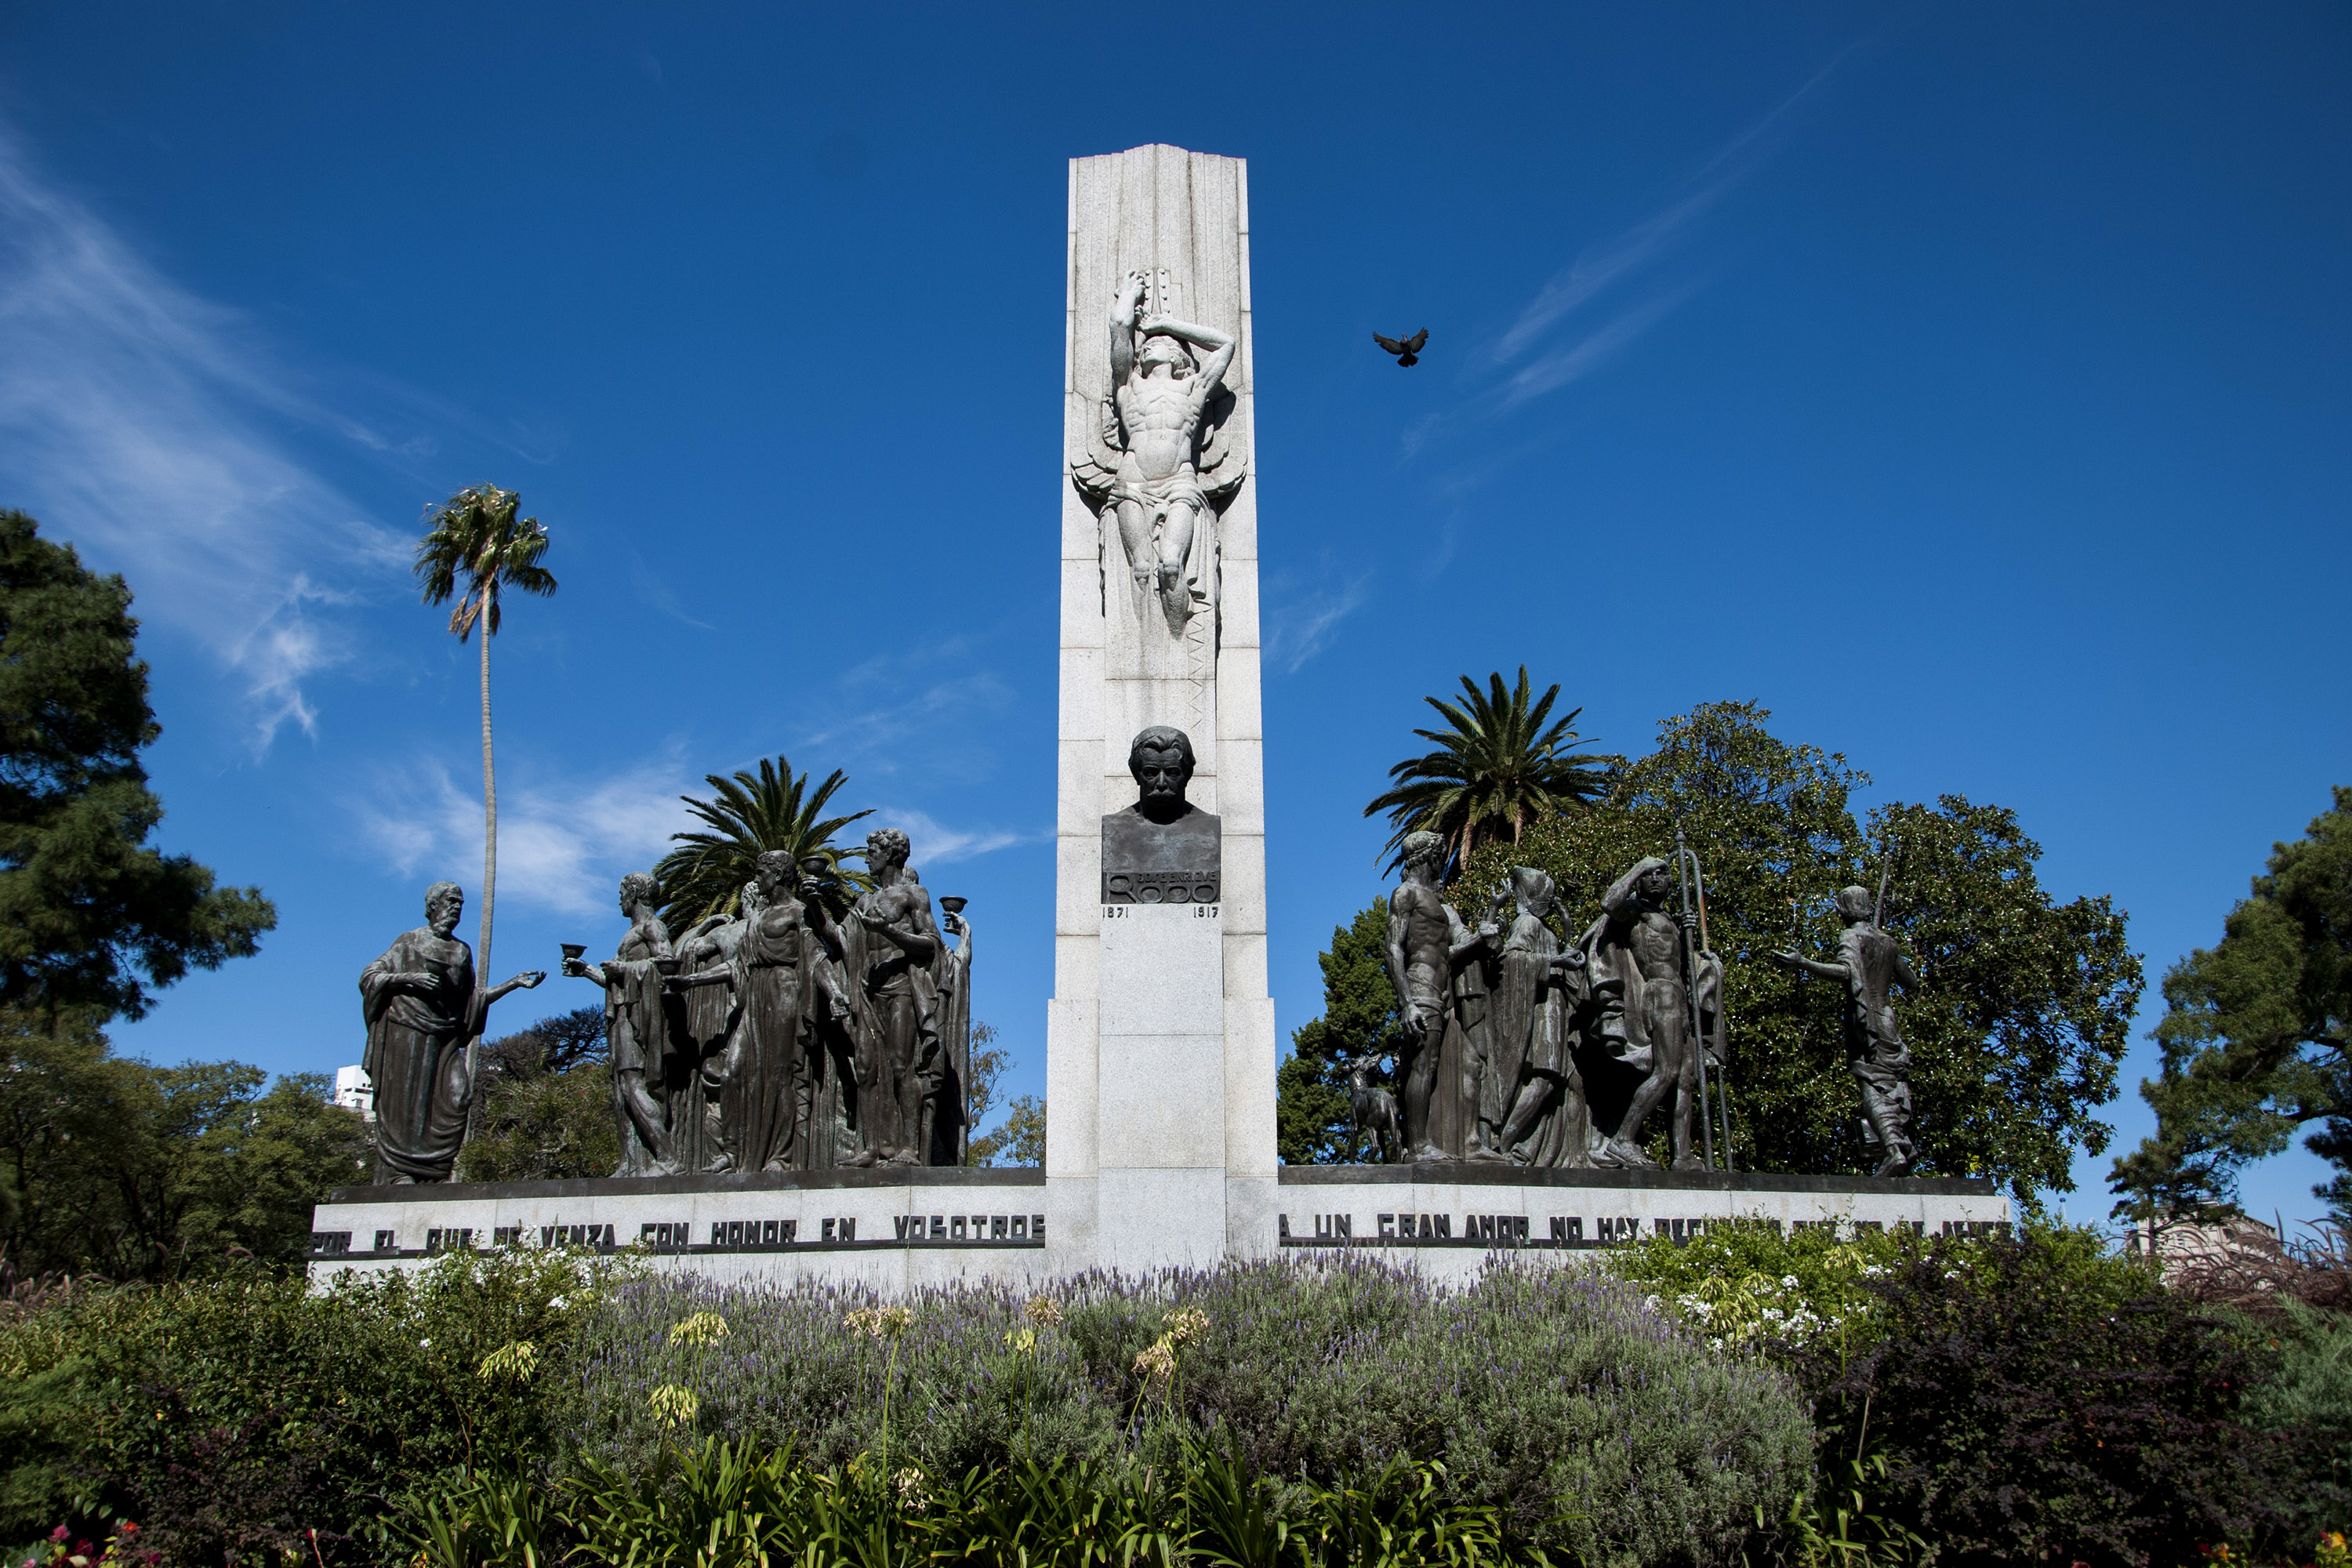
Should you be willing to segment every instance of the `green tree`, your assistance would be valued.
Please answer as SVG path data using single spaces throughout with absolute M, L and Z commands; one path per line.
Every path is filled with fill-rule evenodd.
M 593 1005 L 541 1018 L 524 1029 L 485 1044 L 481 1051 L 484 1071 L 493 1078 L 519 1079 L 543 1073 L 561 1073 L 581 1063 L 604 1060 L 608 1047 L 606 1016 L 602 1005 Z
M 2141 1081 L 2140 1095 L 2158 1114 L 2157 1131 L 2116 1165 L 2110 1181 L 2121 1197 L 2116 1213 L 2143 1221 L 2204 1217 L 2234 1203 L 2238 1173 L 2247 1163 L 2284 1151 L 2300 1128 L 2325 1121 L 2305 1142 L 2339 1173 L 2315 1191 L 2344 1219 L 2352 1219 L 2352 788 L 2336 787 L 2331 809 L 2312 821 L 2305 838 L 2274 845 L 2266 871 L 2226 917 L 2219 944 L 2192 952 L 2168 970 L 2162 985 L 2168 1010 L 2154 1032 L 2163 1056 L 2158 1077 Z
M 621 1158 L 609 1066 L 604 1059 L 584 1059 L 561 1070 L 534 1072 L 494 1080 L 484 1095 L 481 1125 L 460 1150 L 459 1179 L 468 1182 L 583 1179 L 609 1176 Z
M 306 1260 L 314 1206 L 334 1188 L 366 1183 L 374 1152 L 373 1135 L 359 1114 L 331 1102 L 331 1079 L 321 1073 L 284 1075 L 258 1094 L 259 1071 L 230 1063 L 250 1086 L 201 1133 L 199 1150 L 186 1178 L 195 1195 L 180 1217 L 178 1249 L 184 1258 L 227 1260 L 234 1247 L 278 1269 L 298 1269 Z M 163 1069 L 166 1083 L 190 1068 Z
M 166 856 L 145 843 L 164 813 L 148 784 L 139 754 L 161 734 L 148 702 L 148 665 L 136 657 L 131 592 L 119 575 L 100 576 L 84 567 L 72 548 L 42 540 L 31 517 L 0 510 L 0 1006 L 26 1009 L 49 1026 L 76 1010 L 138 1017 L 151 1005 L 151 988 L 170 985 L 188 972 L 253 953 L 277 914 L 257 889 L 216 888 L 214 872 L 186 856 Z
M 969 1059 L 964 1095 L 969 1126 L 979 1127 L 996 1105 L 1003 1075 L 1013 1064 L 1009 1051 L 993 1044 L 998 1034 L 991 1025 L 975 1021 L 971 1027 Z M 985 1165 L 988 1162 L 968 1139 L 965 1158 L 966 1165 Z
M 1516 845 L 1493 841 L 1475 852 L 1450 896 L 1473 924 L 1514 863 L 1548 870 L 1561 887 L 1560 938 L 1572 942 L 1599 913 L 1600 893 L 1642 856 L 1672 854 L 1678 825 L 1706 871 L 1706 937 L 1727 962 L 1734 1156 L 1742 1170 L 1865 1173 L 1871 1167 L 1840 1034 L 1843 994 L 1769 964 L 1768 952 L 1791 945 L 1818 955 L 1834 944 L 1834 890 L 1874 880 L 1900 842 L 1887 924 L 1924 975 L 1925 990 L 1900 1005 L 1911 1052 L 1922 1173 L 1996 1176 L 2029 1203 L 2040 1189 L 2069 1190 L 2072 1149 L 2102 1150 L 2109 1131 L 2093 1113 L 2110 1095 L 2143 981 L 2120 914 L 2105 897 L 2053 901 L 2034 875 L 2040 852 L 2009 811 L 1946 795 L 1935 805 L 1889 804 L 1858 823 L 1849 795 L 1868 779 L 1840 755 L 1773 737 L 1755 704 L 1717 702 L 1661 723 L 1657 750 L 1628 767 L 1606 800 L 1530 825 Z M 1384 972 L 1366 960 L 1372 928 L 1360 917 L 1354 940 L 1326 955 L 1327 1015 L 1316 1022 L 1349 1048 L 1394 1006 Z M 1284 1131 L 1300 1158 L 1316 1158 L 1314 1106 L 1295 1097 Z M 1612 1063 L 1590 1063 L 1587 1087 L 1603 1106 L 1632 1091 Z M 1296 1068 L 1292 1081 L 1314 1082 L 1316 1072 Z
M 1397 763 L 1389 773 L 1395 784 L 1363 809 L 1367 817 L 1387 813 L 1394 829 L 1387 845 L 1391 870 L 1402 864 L 1402 842 L 1411 831 L 1435 831 L 1448 845 L 1447 880 L 1482 846 L 1505 838 L 1516 844 L 1528 826 L 1605 794 L 1618 756 L 1571 751 L 1582 739 L 1573 728 L 1581 708 L 1546 724 L 1560 688 L 1556 684 L 1534 700 L 1525 667 L 1519 667 L 1516 688 L 1507 689 L 1499 671 L 1490 675 L 1490 691 L 1482 693 L 1468 675 L 1458 678 L 1466 698 L 1460 707 L 1433 696 L 1423 700 L 1448 722 L 1445 731 L 1413 731 L 1438 749 Z
M 796 860 L 823 854 L 836 874 L 853 885 L 864 885 L 864 875 L 842 870 L 840 858 L 863 850 L 839 848 L 831 842 L 835 834 L 872 812 L 821 819 L 821 811 L 847 780 L 837 769 L 811 793 L 808 773 L 794 774 L 785 755 L 760 761 L 757 775 L 740 770 L 730 779 L 706 774 L 714 800 L 680 797 L 690 812 L 713 831 L 673 834 L 682 847 L 667 854 L 655 869 L 665 897 L 664 919 L 676 931 L 709 915 L 734 912 L 743 886 L 753 879 L 759 854 L 772 850 L 785 851 Z
M 0 1014 L 0 1254 L 22 1274 L 99 1272 L 118 1279 L 160 1279 L 207 1273 L 243 1255 L 280 1268 L 299 1266 L 307 1250 L 311 1207 L 333 1187 L 363 1181 L 372 1141 L 359 1115 L 330 1102 L 324 1075 L 294 1075 L 267 1089 L 262 1070 L 232 1061 L 163 1068 L 114 1056 L 87 1014 L 66 1016 L 55 1028 L 19 1014 Z
M 1384 901 L 1365 909 L 1348 925 L 1334 928 L 1331 946 L 1318 957 L 1325 981 L 1325 1012 L 1293 1033 L 1292 1051 L 1277 1071 L 1277 1153 L 1285 1163 L 1349 1163 L 1368 1157 L 1356 1134 L 1345 1062 L 1352 1058 L 1370 1058 L 1370 1080 L 1393 1088 L 1393 1073 L 1379 1068 L 1379 1058 L 1394 1054 L 1402 1038 L 1394 990 L 1386 968 L 1387 909 Z
M 971 1139 L 971 1163 L 977 1166 L 1043 1167 L 1045 1156 L 1046 1104 L 1041 1097 L 1021 1096 L 1011 1101 L 1003 1122 L 993 1131 Z
M 1857 823 L 1849 795 L 1869 780 L 1842 755 L 1780 740 L 1766 728 L 1769 712 L 1751 703 L 1711 703 L 1660 723 L 1658 749 L 1632 765 L 1606 803 L 1541 824 L 1515 849 L 1495 845 L 1477 856 L 1453 896 L 1468 917 L 1518 862 L 1540 867 L 1560 882 L 1570 942 L 1599 915 L 1599 894 L 1642 855 L 1671 855 L 1678 826 L 1700 858 L 1707 883 L 1706 937 L 1726 961 L 1734 1156 L 1743 1169 L 1863 1173 L 1872 1169 L 1841 1037 L 1842 993 L 1773 966 L 1767 953 L 1791 945 L 1818 955 L 1835 944 L 1834 892 L 1845 885 L 1874 887 L 1899 847 L 1885 922 L 1927 983 L 1898 1009 L 1911 1054 L 1920 1173 L 1995 1176 L 2028 1203 L 2042 1189 L 2070 1190 L 2073 1149 L 2103 1150 L 2110 1131 L 2093 1112 L 2110 1097 L 2144 981 L 2121 914 L 2105 896 L 2053 902 L 2034 875 L 2040 851 L 2008 810 L 1947 795 L 1932 806 L 1892 802 Z M 1631 1091 L 1602 1065 L 1589 1085 L 1599 1100 Z
M 478 652 L 486 834 L 479 938 L 475 958 L 478 987 L 488 990 L 495 897 L 497 818 L 492 743 L 490 639 L 502 626 L 502 594 L 509 589 L 547 597 L 557 590 L 557 579 L 540 563 L 549 545 L 548 534 L 536 519 L 519 518 L 519 494 L 486 485 L 465 489 L 433 510 L 428 531 L 416 547 L 414 567 L 426 605 L 438 605 L 456 597 L 448 629 L 464 643 L 478 621 L 486 632 Z

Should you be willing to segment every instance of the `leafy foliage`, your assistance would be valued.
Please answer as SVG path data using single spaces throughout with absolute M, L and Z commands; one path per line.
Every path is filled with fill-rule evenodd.
M 997 1031 L 984 1023 L 972 1023 L 971 1027 L 971 1053 L 964 1077 L 964 1111 L 972 1126 L 980 1126 L 997 1105 L 997 1085 L 1004 1081 L 1004 1069 L 1014 1064 L 1011 1050 L 996 1045 Z M 985 1166 L 1010 1140 L 1003 1128 L 992 1133 L 984 1133 L 964 1144 L 964 1163 L 969 1166 Z
M 1684 1242 L 1657 1237 L 1610 1250 L 1602 1265 L 1611 1274 L 1654 1291 L 1657 1301 L 1719 1349 L 1757 1350 L 1790 1363 L 1826 1349 L 1842 1360 L 1875 1341 L 1880 1328 L 1869 1284 L 1917 1254 L 1909 1232 L 1858 1231 L 1843 1240 L 1831 1229 L 1784 1230 L 1772 1221 L 1753 1220 L 1715 1226 Z
M 1004 1121 L 995 1129 L 971 1141 L 971 1163 L 976 1166 L 1043 1167 L 1045 1162 L 1046 1104 L 1041 1097 L 1018 1096 L 1009 1104 Z
M 675 834 L 681 847 L 667 855 L 655 869 L 665 896 L 664 919 L 676 931 L 709 915 L 731 913 L 739 907 L 742 887 L 753 879 L 759 854 L 772 850 L 784 851 L 796 859 L 824 855 L 835 875 L 855 885 L 865 885 L 865 876 L 841 868 L 842 857 L 863 852 L 834 846 L 834 836 L 871 811 L 822 819 L 824 808 L 847 780 L 837 769 L 811 793 L 808 773 L 793 773 L 784 755 L 773 761 L 761 760 L 757 774 L 740 770 L 730 778 L 705 775 L 715 797 L 708 801 L 681 796 L 689 811 L 713 831 Z
M 1523 665 L 1515 688 L 1507 689 L 1500 672 L 1491 674 L 1489 691 L 1483 693 L 1466 674 L 1459 679 L 1465 697 L 1460 706 L 1432 696 L 1423 700 L 1448 722 L 1444 731 L 1416 730 L 1413 734 L 1436 744 L 1436 750 L 1400 763 L 1390 770 L 1396 784 L 1366 805 L 1364 816 L 1389 815 L 1394 829 L 1388 845 L 1391 869 L 1402 864 L 1402 843 L 1409 832 L 1436 832 L 1448 846 L 1447 879 L 1483 845 L 1506 838 L 1516 844 L 1530 824 L 1603 795 L 1619 757 L 1570 750 L 1582 739 L 1573 728 L 1581 708 L 1545 723 L 1560 689 L 1557 683 L 1535 700 Z
M 1811 1377 L 1825 1447 L 1833 1453 L 1882 1453 L 1887 1461 L 1881 1506 L 1938 1548 L 1937 1561 L 1965 1564 L 2072 1560 L 2097 1567 L 2195 1562 L 2201 1543 L 2263 1543 L 2280 1521 L 2274 1510 L 2290 1458 L 2284 1446 L 2252 1434 L 2234 1418 L 2255 1369 L 2238 1337 L 2164 1290 L 2147 1267 L 2109 1255 L 2084 1232 L 2032 1229 L 2018 1239 L 1931 1246 L 1868 1288 L 1879 1298 L 1877 1341 L 1841 1366 L 1824 1352 Z
M 1494 1509 L 1512 1539 L 1605 1563 L 1714 1558 L 1747 1533 L 1759 1505 L 1776 1515 L 1798 1489 L 1810 1458 L 1810 1430 L 1792 1388 L 1779 1373 L 1717 1358 L 1622 1287 L 1570 1270 L 1500 1270 L 1458 1291 L 1375 1263 L 1238 1264 L 1139 1279 L 1091 1275 L 1055 1286 L 1049 1330 L 1001 1286 L 919 1292 L 895 1354 L 841 1325 L 876 1300 L 858 1289 L 811 1282 L 769 1290 L 725 1290 L 653 1279 L 621 1292 L 592 1352 L 606 1374 L 586 1388 L 579 1419 L 597 1467 L 644 1474 L 677 1434 L 790 1448 L 822 1467 L 880 1450 L 886 1389 L 898 1412 L 895 1451 L 932 1477 L 1001 1467 L 1023 1456 L 1057 1466 L 1182 1464 L 1185 1437 L 1223 1432 L 1242 1468 L 1301 1489 L 1366 1487 L 1399 1458 L 1444 1467 L 1438 1491 L 1448 1501 Z M 694 1433 L 664 1426 L 649 1396 L 666 1385 L 691 1385 L 698 1396 Z M 714 1310 L 730 1327 L 716 1345 L 674 1344 L 672 1326 Z
M 1911 1054 L 1921 1173 L 1997 1176 L 2030 1204 L 2039 1189 L 2070 1190 L 2073 1148 L 2103 1149 L 2109 1131 L 2093 1113 L 2110 1095 L 2143 982 L 2120 915 L 2105 897 L 2053 902 L 2033 872 L 2040 851 L 2009 811 L 1947 795 L 1933 806 L 1891 803 L 1857 824 L 1849 794 L 1868 780 L 1841 755 L 1780 740 L 1764 728 L 1769 713 L 1750 703 L 1712 703 L 1661 722 L 1657 750 L 1630 766 L 1606 801 L 1533 825 L 1516 846 L 1491 844 L 1476 853 L 1450 895 L 1471 919 L 1517 863 L 1546 869 L 1561 886 L 1564 940 L 1599 916 L 1599 894 L 1641 856 L 1671 853 L 1679 826 L 1706 871 L 1706 938 L 1727 962 L 1735 1157 L 1742 1169 L 1863 1173 L 1872 1170 L 1841 1040 L 1842 993 L 1773 966 L 1767 954 L 1790 945 L 1819 954 L 1835 942 L 1834 891 L 1852 883 L 1873 887 L 1890 857 L 1897 857 L 1886 923 L 1927 983 L 1900 1010 Z M 1602 1070 L 1587 1070 L 1595 1098 L 1627 1091 Z
M 974 1166 L 1041 1166 L 1044 1162 L 1044 1100 L 1024 1095 L 1012 1101 L 1002 1122 L 990 1131 L 973 1136 L 969 1142 L 966 1163 Z M 971 1034 L 971 1052 L 967 1092 L 971 1126 L 981 1126 L 994 1108 L 1003 1074 L 1012 1064 L 1010 1053 L 992 1045 L 997 1032 L 984 1022 L 974 1022 Z
M 330 1188 L 363 1179 L 371 1141 L 357 1113 L 330 1103 L 324 1075 L 290 1075 L 265 1090 L 266 1073 L 240 1063 L 191 1063 L 163 1068 L 113 1056 L 102 1034 L 74 1018 L 52 1033 L 16 1015 L 0 1013 L 0 1255 L 20 1275 L 98 1272 L 115 1279 L 163 1279 L 215 1272 L 240 1255 L 277 1267 L 294 1266 L 307 1252 L 311 1207 Z
M 164 813 L 148 784 L 139 754 L 161 734 L 148 703 L 147 664 L 136 658 L 131 592 L 119 575 L 100 576 L 84 568 L 73 548 L 41 540 L 31 517 L 0 510 L 0 1006 L 32 1010 L 46 1026 L 70 1010 L 141 1017 L 155 988 L 257 950 L 258 937 L 276 924 L 276 910 L 256 889 L 220 889 L 212 871 L 185 856 L 167 856 L 145 844 Z
M 1397 1051 L 1402 1037 L 1393 987 L 1385 965 L 1387 909 L 1377 903 L 1360 912 L 1349 925 L 1334 929 L 1331 946 L 1318 957 L 1325 983 L 1325 1011 L 1293 1034 L 1292 1051 L 1277 1070 L 1277 1154 L 1286 1163 L 1353 1163 L 1366 1156 L 1354 1128 L 1346 1063 L 1349 1059 L 1378 1060 Z M 1389 1085 L 1393 1076 L 1376 1065 L 1368 1071 L 1368 1081 Z
M 1031 1458 L 957 1478 L 910 1467 L 887 1476 L 877 1466 L 812 1467 L 790 1450 L 709 1439 L 664 1454 L 648 1471 L 603 1468 L 549 1491 L 503 1478 L 475 1477 L 427 1505 L 411 1528 L 419 1568 L 474 1568 L 485 1563 L 549 1563 L 565 1558 L 612 1564 L 742 1563 L 996 1563 L 1076 1568 L 1140 1562 L 1392 1568 L 1506 1562 L 1494 1510 L 1444 1499 L 1440 1468 L 1398 1460 L 1361 1488 L 1286 1489 L 1207 1442 L 1188 1444 L 1173 1465 L 1144 1471 L 1088 1462 L 1048 1465 Z
M 2280 1498 L 2293 1517 L 2289 1540 L 2300 1542 L 2323 1531 L 2352 1529 L 2352 1313 L 2323 1310 L 2289 1296 L 2273 1317 L 2247 1326 L 2248 1337 L 2264 1359 L 2264 1375 L 2248 1391 L 2242 1412 L 2247 1425 L 2304 1451 L 2304 1488 Z
M 609 1066 L 599 1057 L 560 1070 L 494 1079 L 483 1092 L 479 1125 L 461 1149 L 458 1159 L 459 1179 L 468 1182 L 542 1181 L 610 1176 L 621 1161 Z
M 237 1562 L 318 1554 L 330 1563 L 386 1560 L 380 1515 L 403 1511 L 469 1469 L 522 1468 L 557 1447 L 553 1395 L 572 1373 L 578 1329 L 593 1310 L 595 1279 L 562 1253 L 457 1255 L 416 1276 L 389 1273 L 314 1293 L 303 1279 L 244 1270 L 198 1285 L 74 1291 L 52 1308 L 0 1321 L 0 1433 L 13 1436 L 5 1529 L 19 1541 L 43 1531 L 79 1498 L 86 1520 L 137 1519 L 170 1562 Z M 514 1375 L 513 1369 L 513 1345 L 531 1345 L 529 1375 Z
M 2141 1096 L 2157 1113 L 2158 1130 L 2132 1154 L 2116 1163 L 2112 1183 L 2121 1196 L 2116 1212 L 2138 1219 L 2210 1216 L 2234 1200 L 2237 1172 L 2244 1163 L 2284 1150 L 2298 1129 L 2325 1121 L 2306 1142 L 2340 1173 L 2315 1191 L 2342 1216 L 2352 1217 L 2352 788 L 2336 787 L 2332 809 L 2312 821 L 2305 838 L 2275 846 L 2266 871 L 2225 919 L 2223 938 L 2214 948 L 2196 950 L 2174 965 L 2162 983 L 2168 1011 L 2154 1033 L 2164 1056 L 2159 1076 L 2140 1084 Z
M 521 1079 L 542 1073 L 562 1073 L 580 1064 L 604 1061 L 607 1049 L 607 1022 L 603 1005 L 593 1005 L 542 1018 L 524 1029 L 483 1045 L 481 1051 L 482 1070 L 493 1077 Z
M 557 580 L 541 563 L 550 540 L 538 520 L 519 517 L 520 494 L 486 485 L 467 488 L 433 509 L 427 533 L 415 549 L 415 571 L 427 605 L 436 605 L 456 599 L 447 629 L 463 642 L 485 616 L 487 636 L 501 630 L 503 592 L 510 589 L 546 597 L 557 591 Z

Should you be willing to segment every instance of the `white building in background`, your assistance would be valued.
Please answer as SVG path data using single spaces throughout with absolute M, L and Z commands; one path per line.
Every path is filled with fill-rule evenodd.
M 358 1111 L 365 1120 L 373 1121 L 373 1089 L 362 1066 L 352 1065 L 338 1068 L 335 1076 L 332 1103 Z
M 2145 1222 L 2133 1225 L 2126 1247 L 2135 1256 L 2157 1256 L 2168 1282 L 2196 1269 L 2234 1264 L 2280 1263 L 2287 1258 L 2280 1229 L 2241 1213 L 2208 1225 L 2174 1221 L 2159 1226 Z

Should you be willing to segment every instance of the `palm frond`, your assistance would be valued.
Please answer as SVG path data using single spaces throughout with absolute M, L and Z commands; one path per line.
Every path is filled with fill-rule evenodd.
M 707 916 L 730 914 L 740 907 L 741 887 L 754 878 L 759 855 L 779 849 L 797 859 L 823 854 L 834 879 L 855 889 L 872 885 L 869 876 L 842 867 L 843 858 L 863 854 L 862 847 L 838 847 L 832 842 L 835 835 L 871 812 L 820 818 L 819 814 L 847 780 L 837 769 L 811 792 L 808 774 L 794 774 L 785 755 L 760 762 L 757 773 L 740 770 L 730 777 L 705 775 L 713 798 L 680 797 L 688 809 L 709 831 L 685 831 L 671 836 L 681 847 L 667 855 L 655 869 L 665 891 L 664 917 L 676 930 Z
M 1412 731 L 1436 749 L 1395 763 L 1389 772 L 1394 786 L 1368 804 L 1364 816 L 1388 815 L 1394 829 L 1384 848 L 1391 871 L 1401 866 L 1402 840 L 1416 830 L 1436 832 L 1448 847 L 1444 879 L 1452 880 L 1476 848 L 1501 838 L 1517 843 L 1529 825 L 1604 795 L 1623 759 L 1617 755 L 1571 750 L 1583 740 L 1574 729 L 1582 709 L 1550 719 L 1560 688 L 1555 684 L 1537 698 L 1522 665 L 1515 686 L 1507 687 L 1499 671 L 1492 673 L 1486 689 L 1462 675 L 1460 699 L 1423 698 L 1447 726 Z
M 467 488 L 432 510 L 428 531 L 416 546 L 414 568 L 426 605 L 438 605 L 457 597 L 449 629 L 464 642 L 478 621 L 486 623 L 486 635 L 494 635 L 501 628 L 501 594 L 507 587 L 545 597 L 556 592 L 557 579 L 541 563 L 549 545 L 549 535 L 537 520 L 519 517 L 520 494 L 486 485 Z

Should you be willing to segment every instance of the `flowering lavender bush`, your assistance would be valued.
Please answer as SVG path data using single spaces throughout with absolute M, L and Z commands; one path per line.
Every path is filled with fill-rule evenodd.
M 1298 1500 L 1367 1479 L 1399 1458 L 1438 1462 L 1454 1500 L 1497 1507 L 1514 1538 L 1599 1563 L 1715 1558 L 1795 1495 L 1811 1462 L 1810 1424 L 1791 1383 L 1769 1366 L 1721 1358 L 1626 1286 L 1576 1271 L 1500 1268 L 1468 1289 L 1444 1289 L 1387 1265 L 1350 1260 L 1243 1264 L 1139 1279 L 1097 1273 L 1058 1283 L 1037 1302 L 994 1285 L 924 1291 L 890 1342 L 870 1331 L 877 1300 L 857 1289 L 820 1285 L 726 1290 L 671 1279 L 630 1282 L 605 1299 L 570 1384 L 583 1460 L 644 1467 L 687 1434 L 655 1410 L 657 1389 L 692 1388 L 695 1434 L 785 1446 L 824 1466 L 894 1452 L 934 1475 L 955 1476 L 1018 1460 L 1138 1467 L 1166 1461 L 1185 1438 L 1217 1433 L 1252 1469 L 1292 1487 Z M 673 1343 L 672 1327 L 705 1311 L 725 1318 L 725 1338 L 688 1347 Z

